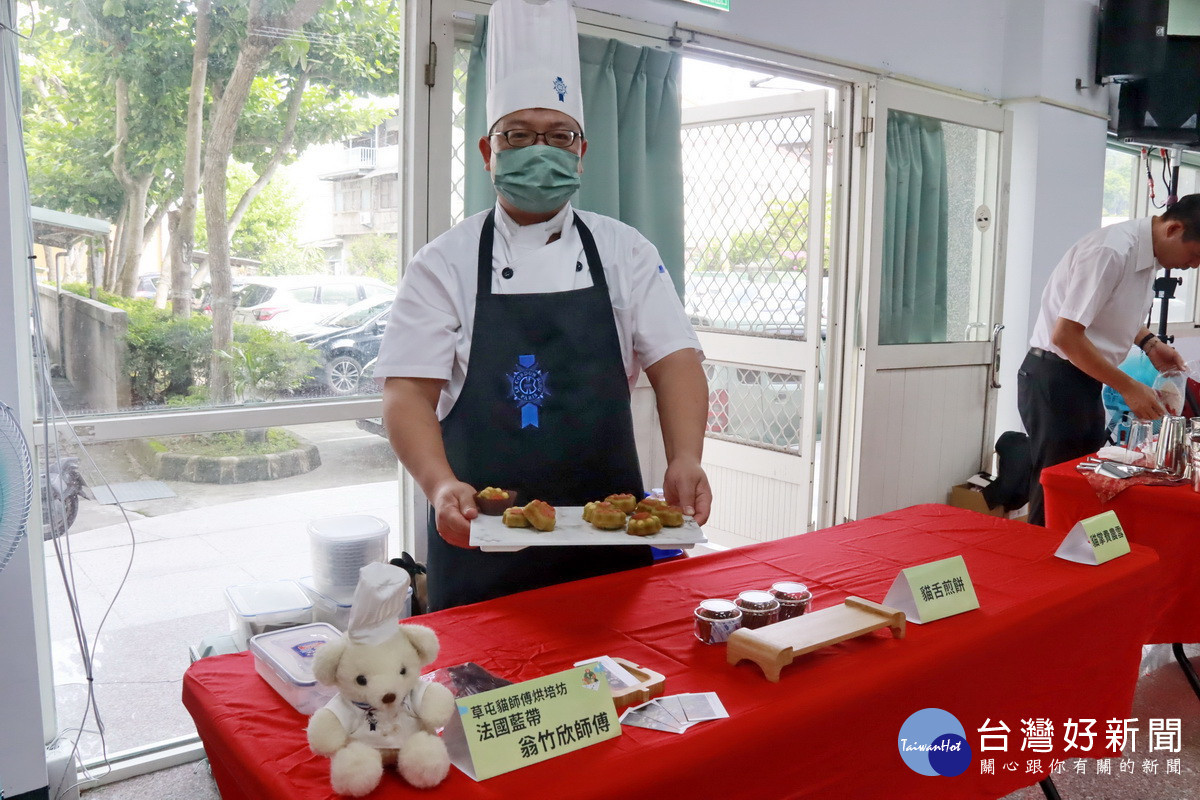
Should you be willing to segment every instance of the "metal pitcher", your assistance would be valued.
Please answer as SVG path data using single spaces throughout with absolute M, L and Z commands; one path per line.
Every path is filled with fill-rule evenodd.
M 1180 416 L 1165 415 L 1162 419 L 1154 459 L 1155 468 L 1169 473 L 1171 477 L 1180 478 L 1187 474 L 1189 459 L 1188 447 L 1189 443 L 1187 418 Z

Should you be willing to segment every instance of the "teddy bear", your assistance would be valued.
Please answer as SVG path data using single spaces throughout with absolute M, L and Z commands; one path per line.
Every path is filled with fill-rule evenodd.
M 421 669 L 435 660 L 439 646 L 435 632 L 425 626 L 396 623 L 395 631 L 382 640 L 362 641 L 350 634 L 324 644 L 314 656 L 313 674 L 321 684 L 336 686 L 339 693 L 313 715 L 306 730 L 311 751 L 331 759 L 331 785 L 337 793 L 358 797 L 370 793 L 381 782 L 384 764 L 394 764 L 401 776 L 414 787 L 429 788 L 438 785 L 447 775 L 451 761 L 445 745 L 435 731 L 449 720 L 456 706 L 452 693 L 441 684 L 419 680 Z

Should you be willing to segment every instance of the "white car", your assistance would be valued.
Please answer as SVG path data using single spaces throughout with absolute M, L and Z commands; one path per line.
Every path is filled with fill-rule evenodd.
M 374 278 L 351 276 L 309 275 L 297 276 L 262 277 L 251 279 L 237 293 L 234 312 L 234 322 L 252 323 L 294 334 L 313 327 L 318 322 L 329 317 L 332 313 L 368 298 L 393 295 L 396 288 Z

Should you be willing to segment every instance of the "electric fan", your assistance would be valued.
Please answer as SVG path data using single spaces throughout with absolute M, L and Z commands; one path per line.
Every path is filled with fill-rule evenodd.
M 0 401 L 0 573 L 4 570 L 27 531 L 27 522 L 33 496 L 33 468 L 29 450 L 17 420 L 8 406 Z

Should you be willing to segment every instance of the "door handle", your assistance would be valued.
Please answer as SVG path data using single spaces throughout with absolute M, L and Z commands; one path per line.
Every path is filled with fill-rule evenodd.
M 998 389 L 1002 387 L 997 378 L 1000 366 L 1000 347 L 1002 336 L 1002 332 L 1005 326 L 1001 323 L 996 323 L 993 328 L 992 335 L 992 367 L 990 381 L 991 388 Z

